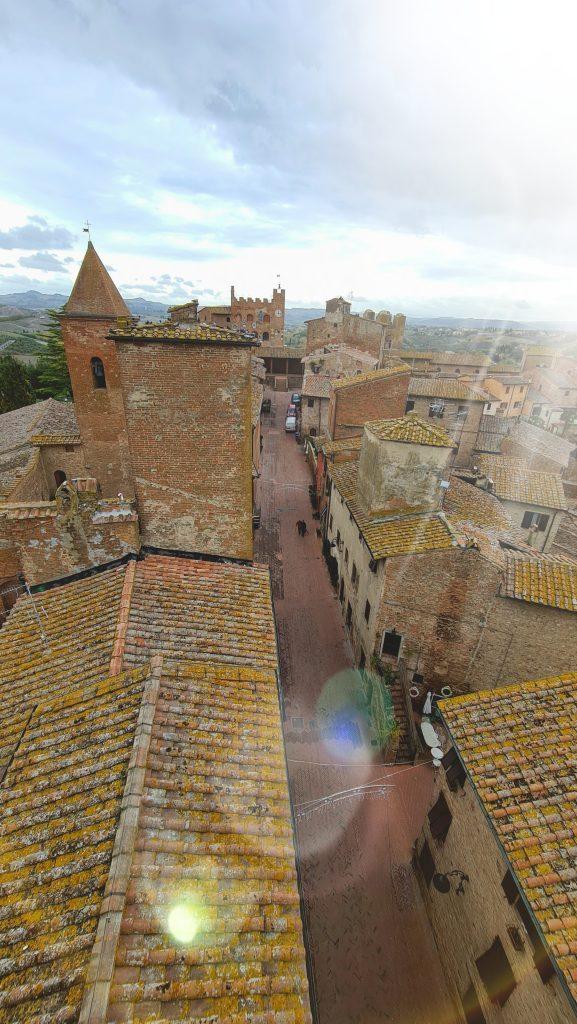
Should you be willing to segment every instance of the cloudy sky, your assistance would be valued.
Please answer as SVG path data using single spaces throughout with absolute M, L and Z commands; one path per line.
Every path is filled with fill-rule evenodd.
M 204 302 L 226 298 L 232 281 L 240 294 L 269 294 L 280 273 L 289 305 L 321 305 L 329 295 L 353 293 L 357 306 L 380 305 L 409 313 L 577 320 L 577 62 L 574 55 L 575 2 L 516 0 L 209 0 L 19 0 L 0 7 L 0 292 L 69 290 L 85 245 L 82 225 L 88 217 L 95 245 L 124 294 L 170 301 L 197 294 Z

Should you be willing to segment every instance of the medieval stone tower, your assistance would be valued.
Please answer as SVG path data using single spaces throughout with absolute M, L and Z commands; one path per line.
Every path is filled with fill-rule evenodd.
M 136 501 L 143 543 L 149 547 L 251 560 L 252 556 L 252 467 L 251 352 L 256 340 L 239 332 L 198 322 L 139 323 L 131 314 L 90 242 L 62 320 L 63 337 L 88 473 L 96 478 L 105 498 L 120 493 Z
M 134 497 L 133 476 L 130 461 L 121 380 L 115 344 L 106 337 L 119 317 L 130 317 L 128 308 L 90 241 L 74 286 L 61 318 L 63 340 L 72 386 L 75 409 L 83 444 L 87 474 L 97 479 L 103 497 L 115 497 L 120 491 L 126 497 Z

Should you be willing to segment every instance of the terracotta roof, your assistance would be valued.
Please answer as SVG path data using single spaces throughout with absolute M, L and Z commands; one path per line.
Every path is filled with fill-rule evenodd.
M 17 713 L 3 718 L 4 737 L 11 738 L 16 751 L 0 790 L 0 802 L 3 824 L 0 833 L 0 891 L 2 895 L 2 983 L 0 997 L 0 1019 L 7 1021 L 78 1020 L 92 947 L 95 939 L 132 748 L 147 670 L 100 681 L 97 691 L 89 695 L 80 690 L 61 699 L 36 706 L 24 718 Z
M 321 443 L 317 446 L 321 448 L 325 455 L 330 455 L 345 451 L 359 451 L 362 443 L 362 435 L 351 436 L 351 437 L 334 440 L 326 438 L 320 440 Z
M 112 328 L 108 336 L 113 340 L 138 340 L 198 342 L 202 344 L 222 344 L 247 347 L 253 347 L 259 344 L 257 337 L 234 330 L 202 323 L 178 324 L 170 320 L 161 322 L 147 323 L 138 323 L 132 318 L 119 318 L 116 327 Z
M 577 839 L 577 772 L 575 766 L 575 748 L 577 740 L 577 677 L 577 673 L 537 680 L 493 690 L 473 693 L 443 701 L 438 705 L 487 816 L 515 874 L 524 897 L 536 918 L 551 953 L 573 996 L 577 999 L 577 870 L 575 866 Z
M 572 453 L 576 450 L 577 444 L 538 426 L 532 424 L 525 420 L 517 420 L 511 431 L 511 436 L 517 444 L 522 445 L 529 450 L 528 461 L 530 462 L 533 455 L 543 455 L 559 463 L 560 466 L 567 466 Z
M 111 986 L 108 1019 L 150 1020 L 150 1005 L 157 1005 L 156 1020 L 239 1021 L 310 1022 L 306 973 L 288 791 L 275 674 L 273 670 L 242 669 L 216 662 L 201 665 L 169 663 L 163 667 L 152 730 L 137 832 Z M 180 907 L 199 925 L 193 942 L 183 945 L 170 937 L 170 917 Z
M 440 512 L 386 517 L 370 517 L 358 500 L 356 487 L 358 464 L 354 463 L 330 464 L 329 471 L 331 478 L 345 500 L 360 530 L 373 558 L 378 559 L 398 555 L 419 553 L 430 550 L 449 548 L 458 544 L 449 526 L 445 516 Z
M 451 474 L 450 481 L 450 486 L 447 490 L 443 505 L 444 511 L 453 519 L 476 526 L 503 534 L 509 534 L 513 528 L 512 522 L 505 508 L 497 497 L 461 479 L 457 476 Z
M 577 562 L 559 558 L 545 556 L 530 558 L 517 555 L 509 555 L 507 559 L 507 568 L 503 591 L 506 596 L 533 603 L 541 604 L 577 613 Z
M 441 378 L 411 377 L 409 384 L 408 395 L 482 402 L 488 401 L 489 397 L 480 387 L 476 387 L 462 380 L 451 378 Z
M 399 362 L 382 368 L 351 376 L 342 377 L 332 381 L 332 387 L 336 390 L 350 387 L 359 384 L 383 379 L 405 373 L 409 373 L 409 368 L 405 363 Z
M 483 431 L 479 431 L 475 443 L 475 452 L 480 453 L 500 453 L 502 439 L 504 435 L 496 432 Z
M 145 559 L 18 600 L 0 634 L 0 767 L 9 768 L 2 791 L 5 804 L 0 850 L 0 886 L 4 886 L 2 1021 L 76 1020 L 88 1004 L 102 999 L 101 1019 L 145 1020 L 154 1003 L 159 1020 L 209 1018 L 216 1023 L 247 1018 L 308 1024 L 310 1018 L 291 822 L 277 690 L 276 644 L 267 568 L 150 555 Z M 197 942 L 184 943 L 171 935 L 172 910 L 182 908 L 198 920 Z M 121 676 L 124 661 L 131 671 Z
M 420 418 L 416 414 L 410 413 L 403 418 L 374 420 L 366 423 L 364 427 L 382 440 L 416 444 L 438 447 L 456 448 L 457 444 L 451 438 L 444 429 Z
M 64 307 L 64 313 L 68 316 L 99 316 L 107 318 L 130 316 L 129 310 L 90 240 L 70 296 Z
M 198 311 L 209 311 L 214 314 L 226 315 L 231 313 L 231 305 L 214 305 L 212 306 L 204 306 Z M 171 307 L 174 309 L 182 308 L 184 307 Z
M 81 444 L 82 440 L 79 434 L 50 434 L 41 433 L 30 436 L 30 443 L 35 446 L 47 446 L 66 445 L 70 444 L 75 445 Z
M 326 375 L 307 373 L 304 377 L 301 391 L 302 397 L 313 397 L 329 399 L 330 395 L 331 381 L 331 377 Z
M 505 456 L 478 454 L 478 464 L 482 472 L 493 480 L 495 494 L 502 499 L 549 508 L 566 509 L 567 504 L 560 475 L 549 473 L 529 471 L 526 460 Z
M 275 668 L 277 661 L 276 641 L 271 599 L 268 567 L 258 565 L 249 566 L 172 557 L 150 555 L 137 563 L 131 603 L 131 612 L 126 635 L 125 664 L 139 663 L 143 650 L 156 649 L 173 658 L 177 656 Z
M 490 365 L 492 361 L 486 354 L 478 352 L 465 352 L 437 351 L 431 350 L 423 352 L 410 349 L 402 349 L 399 353 L 400 357 L 408 361 L 412 359 L 418 359 L 425 360 L 439 365 L 452 364 L 458 364 L 476 366 Z

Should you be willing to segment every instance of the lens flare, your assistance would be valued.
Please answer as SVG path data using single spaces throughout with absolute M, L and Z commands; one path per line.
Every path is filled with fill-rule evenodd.
M 195 908 L 190 905 L 184 904 L 179 904 L 172 908 L 168 916 L 168 928 L 172 936 L 179 942 L 185 944 L 191 943 L 197 934 L 200 924 L 198 913 Z

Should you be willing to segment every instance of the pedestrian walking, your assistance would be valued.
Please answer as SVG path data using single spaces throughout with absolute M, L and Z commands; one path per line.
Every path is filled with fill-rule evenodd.
M 302 520 L 297 520 L 296 524 L 299 535 L 300 536 L 302 536 Z

